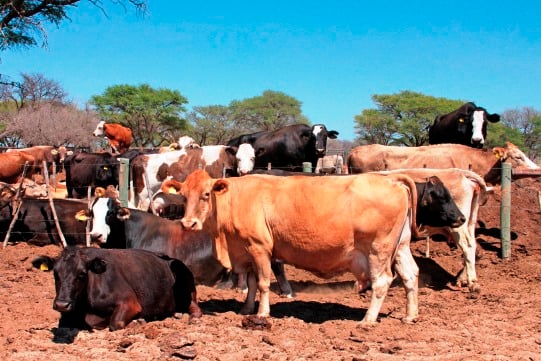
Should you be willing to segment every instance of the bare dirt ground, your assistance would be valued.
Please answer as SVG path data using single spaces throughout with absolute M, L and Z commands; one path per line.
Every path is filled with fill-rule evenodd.
M 419 299 L 420 315 L 418 322 L 412 325 L 403 324 L 400 320 L 405 314 L 405 295 L 400 283 L 392 287 L 381 310 L 379 325 L 366 330 L 357 327 L 369 303 L 368 295 L 360 297 L 353 290 L 353 279 L 348 275 L 325 281 L 293 267 L 285 267 L 297 296 L 293 299 L 280 298 L 275 292 L 271 296 L 272 328 L 263 330 L 246 329 L 242 325 L 243 316 L 238 314 L 244 295 L 235 291 L 198 286 L 200 304 L 205 313 L 198 323 L 189 323 L 186 315 L 149 323 L 137 322 L 120 331 L 80 331 L 57 328 L 59 314 L 51 308 L 55 292 L 53 274 L 32 269 L 30 261 L 39 254 L 56 255 L 62 250 L 57 246 L 36 247 L 25 244 L 11 244 L 5 249 L 0 249 L 0 359 L 5 360 L 224 360 L 503 360 L 541 360 L 541 219 L 537 192 L 541 191 L 541 182 L 530 179 L 514 181 L 512 197 L 512 257 L 508 260 L 500 259 L 499 218 L 500 193 L 496 192 L 481 209 L 477 234 L 479 257 L 477 265 L 478 276 L 482 291 L 475 299 L 467 291 L 452 286 L 453 279 L 461 268 L 461 253 L 442 242 L 431 242 L 431 258 L 423 258 L 425 242 L 413 243 L 412 250 L 421 270 Z

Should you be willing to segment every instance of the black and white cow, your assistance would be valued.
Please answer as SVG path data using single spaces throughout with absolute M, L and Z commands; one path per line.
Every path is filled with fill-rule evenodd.
M 316 167 L 318 159 L 324 156 L 326 151 L 327 139 L 334 139 L 338 136 L 338 132 L 334 130 L 329 130 L 322 124 L 318 124 L 311 126 L 300 124 L 295 124 L 282 127 L 273 131 L 265 131 L 242 135 L 229 141 L 227 145 L 238 146 L 243 143 L 248 143 L 252 145 L 255 153 L 255 168 L 266 168 L 270 162 L 272 168 L 297 171 L 302 171 L 302 162 L 310 162 L 312 166 L 313 171 Z
M 437 116 L 433 124 L 429 128 L 429 144 L 453 143 L 465 145 L 476 148 L 482 148 L 486 141 L 487 129 L 488 122 L 495 123 L 500 121 L 500 114 L 489 114 L 484 107 L 478 107 L 472 101 L 464 104 L 459 108 L 452 112 L 444 115 Z

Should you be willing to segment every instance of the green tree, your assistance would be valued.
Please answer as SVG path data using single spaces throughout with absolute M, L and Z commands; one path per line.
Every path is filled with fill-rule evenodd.
M 41 39 L 43 46 L 46 46 L 47 35 L 44 29 L 46 24 L 50 23 L 58 26 L 64 19 L 68 18 L 67 10 L 71 7 L 75 7 L 80 0 L 2 0 L 0 3 L 0 51 L 15 47 L 28 47 L 35 46 L 39 43 L 37 39 Z M 126 0 L 139 10 L 146 11 L 146 1 L 138 0 Z M 91 3 L 103 11 L 102 4 L 102 0 L 87 0 Z M 115 3 L 125 3 L 125 0 L 111 0 Z
M 522 107 L 524 108 L 507 110 L 503 112 L 501 122 L 504 125 L 520 134 L 523 147 L 526 151 L 527 155 L 532 159 L 537 159 L 541 158 L 541 112 L 531 107 Z M 513 139 L 505 139 L 510 141 L 514 143 Z M 492 132 L 492 127 L 489 131 Z
M 444 98 L 438 98 L 411 91 L 402 91 L 398 94 L 384 95 L 373 95 L 372 99 L 378 108 L 365 110 L 359 115 L 355 116 L 356 130 L 359 137 L 355 140 L 359 143 L 377 143 L 391 145 L 421 146 L 428 143 L 428 128 L 433 122 L 437 115 L 447 113 L 457 108 L 465 102 L 461 100 L 451 100 Z
M 273 130 L 291 124 L 301 123 L 308 124 L 308 119 L 302 114 L 301 107 L 302 103 L 296 99 L 282 92 L 267 90 L 261 95 L 239 101 L 235 100 L 230 103 L 229 107 L 235 120 L 235 126 L 238 134 L 255 131 L 266 130 Z
M 220 144 L 225 144 L 228 140 L 232 138 L 235 133 L 235 125 L 232 117 L 230 108 L 222 105 L 213 105 L 209 106 L 202 106 L 194 107 L 193 111 L 188 115 L 188 119 L 191 125 L 191 130 L 188 134 L 197 141 L 196 142 L 201 145 Z
M 142 147 L 157 147 L 166 142 L 173 142 L 181 135 L 185 134 L 189 127 L 187 121 L 182 115 L 186 110 L 184 106 L 188 101 L 179 91 L 166 89 L 155 89 L 146 83 L 137 86 L 127 85 L 115 85 L 107 88 L 102 95 L 96 95 L 92 97 L 90 103 L 95 106 L 100 117 L 107 122 L 118 123 L 130 128 L 133 134 L 133 144 Z

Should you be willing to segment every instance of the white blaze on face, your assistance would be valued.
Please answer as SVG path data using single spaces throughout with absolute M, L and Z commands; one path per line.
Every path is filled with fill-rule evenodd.
M 484 120 L 484 114 L 485 112 L 481 110 L 476 110 L 473 114 L 473 119 L 472 123 L 473 129 L 473 134 L 471 139 L 472 143 L 477 142 L 481 143 L 479 144 L 484 144 L 485 140 L 483 137 L 482 131 Z
M 323 130 L 323 126 L 319 125 L 317 125 L 313 127 L 313 131 L 312 132 L 315 137 L 316 141 L 316 148 L 319 152 L 323 152 L 326 150 L 320 146 L 323 144 L 318 144 L 318 141 L 320 134 Z
M 92 229 L 90 232 L 90 236 L 94 239 L 98 239 L 101 243 L 105 243 L 110 232 L 110 228 L 106 221 L 106 217 L 108 210 L 108 198 L 98 198 L 94 203 L 92 209 L 93 216 L 92 223 Z
M 100 121 L 97 126 L 93 133 L 93 136 L 100 136 L 104 134 L 104 127 L 105 121 Z
M 181 149 L 188 147 L 190 145 L 195 143 L 195 140 L 192 138 L 188 136 L 182 136 L 178 139 L 178 143 Z
M 240 176 L 250 173 L 254 169 L 255 163 L 255 151 L 252 145 L 246 143 L 242 143 L 239 147 L 236 154 L 237 164 L 237 171 Z

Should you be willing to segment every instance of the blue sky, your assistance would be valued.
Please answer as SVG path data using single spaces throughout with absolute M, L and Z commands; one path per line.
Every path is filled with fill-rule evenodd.
M 147 83 L 156 88 L 176 89 L 189 100 L 188 106 L 227 105 L 232 101 L 261 95 L 264 90 L 281 91 L 302 101 L 302 111 L 312 123 L 323 123 L 340 133 L 339 139 L 354 140 L 354 117 L 364 109 L 376 107 L 370 98 L 374 94 L 393 94 L 407 89 L 432 96 L 473 101 L 493 113 L 528 106 L 541 109 L 541 3 L 534 1 L 403 1 L 366 2 L 361 0 L 305 1 L 165 1 L 149 0 L 149 12 L 144 16 L 137 15 L 132 7 L 123 7 L 104 0 L 107 16 L 85 1 L 69 12 L 71 19 L 58 27 L 48 26 L 48 49 L 38 47 L 27 50 L 11 50 L 0 53 L 0 73 L 18 81 L 20 72 L 40 73 L 59 82 L 74 101 L 83 105 L 92 95 L 101 94 L 110 85 Z

